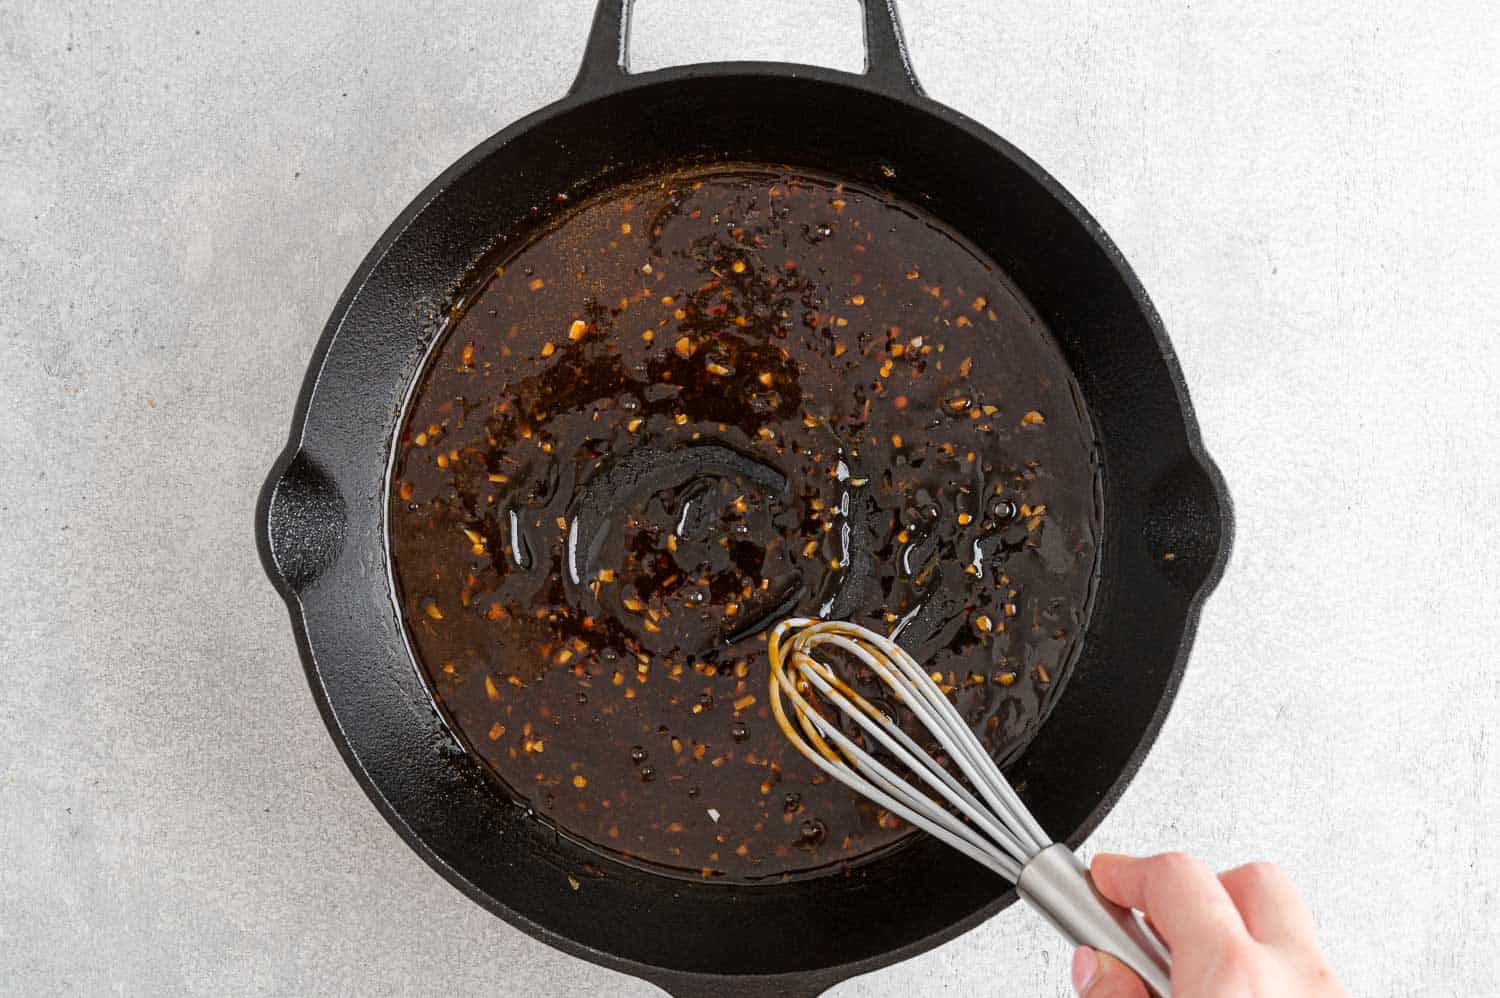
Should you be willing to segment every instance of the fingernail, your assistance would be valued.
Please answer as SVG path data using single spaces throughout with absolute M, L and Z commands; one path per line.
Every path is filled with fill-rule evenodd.
M 1097 955 L 1092 948 L 1084 946 L 1077 949 L 1073 956 L 1071 974 L 1073 986 L 1078 994 L 1083 994 L 1094 981 L 1098 971 L 1099 963 Z

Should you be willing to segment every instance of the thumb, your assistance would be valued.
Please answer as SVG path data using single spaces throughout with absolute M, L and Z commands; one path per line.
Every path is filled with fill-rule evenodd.
M 1148 993 L 1143 983 L 1131 970 L 1111 956 L 1088 947 L 1079 947 L 1075 952 L 1072 965 L 1072 982 L 1077 993 L 1084 998 L 1148 998 Z

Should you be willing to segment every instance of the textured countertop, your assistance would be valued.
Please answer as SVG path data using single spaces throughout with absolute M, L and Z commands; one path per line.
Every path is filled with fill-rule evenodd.
M 563 94 L 579 56 L 591 2 L 469 4 L 264 0 L 195 5 L 0 0 L 0 595 L 0 993 L 19 995 L 652 995 L 651 986 L 561 955 L 483 912 L 430 870 L 381 820 L 340 760 L 309 697 L 283 606 L 261 574 L 250 530 L 255 492 L 285 437 L 294 397 L 325 316 L 371 242 L 433 175 L 490 132 Z M 1310 897 L 1329 951 L 1355 994 L 1490 995 L 1500 986 L 1500 674 L 1494 649 L 1500 497 L 1500 70 L 1500 23 L 1486 4 L 901 1 L 916 69 L 930 94 L 1005 134 L 1073 190 L 1121 246 L 1162 312 L 1191 388 L 1203 434 L 1236 496 L 1239 534 L 1227 576 L 1207 607 L 1184 686 L 1154 751 L 1093 843 L 1137 850 L 1191 848 L 1219 866 L 1265 856 L 1286 865 Z M 641 1 L 633 58 L 638 67 L 735 55 L 859 65 L 854 3 Z M 836 995 L 1063 995 L 1068 950 L 1027 912 L 1014 908 L 949 945 L 837 989 Z

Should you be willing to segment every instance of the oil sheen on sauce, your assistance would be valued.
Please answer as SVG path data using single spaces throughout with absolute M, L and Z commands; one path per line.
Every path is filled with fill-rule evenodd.
M 1014 758 L 1034 733 L 1071 666 L 1089 609 L 1101 512 L 1092 434 L 1075 385 L 1050 334 L 1001 271 L 917 209 L 833 180 L 777 167 L 733 165 L 663 176 L 584 202 L 481 276 L 430 357 L 403 426 L 388 501 L 396 584 L 414 650 L 449 721 L 516 797 L 564 834 L 655 871 L 752 883 L 849 867 L 905 841 L 915 830 L 824 777 L 791 748 L 768 715 L 766 629 L 788 613 L 850 619 L 894 636 L 939 679 L 1001 762 Z M 864 694 L 880 691 L 850 671 Z

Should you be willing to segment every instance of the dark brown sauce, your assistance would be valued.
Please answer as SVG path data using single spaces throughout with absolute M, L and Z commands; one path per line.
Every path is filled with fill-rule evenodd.
M 891 634 L 934 671 L 1003 763 L 1033 736 L 1070 667 L 1088 614 L 1100 516 L 1092 434 L 1063 359 L 1043 326 L 1001 272 L 913 208 L 829 180 L 769 167 L 731 166 L 665 177 L 584 203 L 487 274 L 430 357 L 400 439 L 388 509 L 396 579 L 412 644 L 451 723 L 512 791 L 565 833 L 657 869 L 744 881 L 796 875 L 867 858 L 909 837 L 914 830 L 827 779 L 792 750 L 768 715 L 765 629 L 787 613 L 846 618 Z

